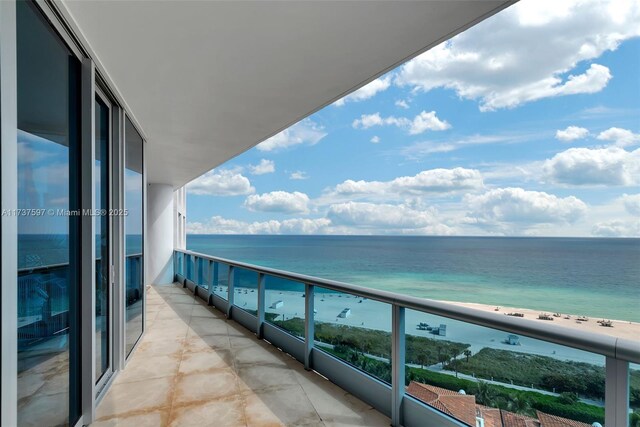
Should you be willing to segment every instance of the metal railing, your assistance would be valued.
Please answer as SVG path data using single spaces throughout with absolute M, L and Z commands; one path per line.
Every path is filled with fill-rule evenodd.
M 176 249 L 174 253 L 174 265 L 175 279 L 235 320 L 301 361 L 307 369 L 314 369 L 353 394 L 359 397 L 390 417 L 394 426 L 407 425 L 465 425 L 406 394 L 405 313 L 409 310 L 439 316 L 483 327 L 491 328 L 604 356 L 605 360 L 605 423 L 607 427 L 628 426 L 629 408 L 629 363 L 640 363 L 640 341 L 631 340 L 558 326 L 544 322 L 502 315 L 434 300 L 420 298 L 244 263 L 185 250 Z M 391 376 L 390 387 L 343 361 L 314 348 L 314 293 L 317 287 L 391 305 Z M 304 340 L 266 322 L 265 283 L 267 276 L 304 284 Z M 234 276 L 239 269 L 256 273 L 257 309 L 253 314 L 235 304 Z M 229 267 L 226 279 L 227 300 L 213 291 L 220 286 L 218 268 L 221 264 Z

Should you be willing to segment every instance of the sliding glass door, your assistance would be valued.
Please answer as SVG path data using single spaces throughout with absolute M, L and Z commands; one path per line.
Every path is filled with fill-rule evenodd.
M 129 119 L 125 120 L 125 169 L 124 174 L 125 186 L 125 195 L 124 199 L 126 212 L 125 222 L 125 354 L 128 356 L 142 334 L 144 318 L 144 265 L 143 261 L 144 247 L 143 229 L 144 225 L 144 195 L 143 162 L 143 147 L 144 141 Z
M 144 325 L 144 140 L 121 106 L 118 96 L 111 90 L 47 2 L 16 1 L 17 53 L 17 85 L 18 209 L 10 214 L 17 216 L 17 296 L 18 374 L 17 412 L 19 425 L 65 426 L 92 421 L 95 400 L 104 390 L 142 336 Z
M 109 377 L 113 370 L 112 364 L 113 356 L 112 344 L 113 340 L 112 301 L 113 297 L 112 286 L 113 275 L 112 270 L 111 217 L 111 180 L 110 176 L 111 164 L 110 160 L 111 146 L 111 105 L 106 96 L 99 91 L 95 93 L 94 150 L 94 190 L 95 212 L 94 218 L 95 236 L 95 315 L 95 376 L 96 382 L 100 387 Z
M 18 306 L 18 421 L 20 425 L 73 425 L 80 417 L 79 380 L 80 357 L 79 344 L 79 241 L 80 219 L 78 215 L 80 188 L 79 162 L 80 150 L 80 62 L 32 2 L 20 1 L 16 3 L 17 43 L 18 171 Z

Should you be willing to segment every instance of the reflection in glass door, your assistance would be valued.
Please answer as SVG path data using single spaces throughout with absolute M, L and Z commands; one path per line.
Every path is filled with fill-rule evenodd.
M 112 297 L 111 286 L 111 266 L 110 219 L 109 213 L 110 205 L 110 161 L 109 157 L 111 141 L 110 134 L 110 105 L 106 99 L 96 92 L 95 101 L 95 157 L 94 168 L 95 214 L 94 219 L 96 252 L 95 267 L 96 276 L 95 281 L 95 381 L 100 384 L 107 380 L 112 369 L 111 360 L 112 327 L 111 304 Z
M 30 213 L 18 217 L 18 305 L 18 424 L 44 426 L 74 425 L 80 416 L 79 383 L 79 280 L 79 217 L 69 213 L 79 209 L 80 104 L 80 62 L 51 27 L 34 3 L 19 0 L 16 4 L 17 39 L 18 171 L 18 208 Z
M 144 224 L 143 217 L 144 212 L 143 169 L 143 147 L 144 141 L 128 118 L 125 123 L 125 167 L 124 174 L 125 184 L 124 197 L 126 213 L 125 220 L 125 338 L 125 355 L 128 356 L 142 334 L 143 330 L 144 278 L 143 260 L 144 250 L 143 228 Z

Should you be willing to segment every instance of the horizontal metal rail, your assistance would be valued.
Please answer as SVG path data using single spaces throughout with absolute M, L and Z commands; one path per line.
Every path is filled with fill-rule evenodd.
M 235 261 L 186 250 L 175 249 L 175 252 L 229 265 L 267 275 L 354 295 L 405 308 L 490 328 L 497 329 L 602 355 L 607 357 L 634 363 L 640 363 L 640 336 L 638 341 L 614 337 L 608 335 L 576 330 L 556 325 L 545 324 L 531 320 L 506 316 L 440 301 L 415 297 L 301 274 Z

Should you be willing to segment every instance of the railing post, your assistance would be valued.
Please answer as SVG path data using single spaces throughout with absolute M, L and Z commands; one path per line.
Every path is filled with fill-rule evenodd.
M 611 357 L 606 357 L 605 374 L 605 426 L 627 426 L 629 422 L 629 362 Z
M 265 320 L 265 288 L 266 276 L 262 273 L 258 273 L 257 296 L 257 326 L 256 330 L 258 339 L 263 339 L 263 327 Z
M 405 392 L 405 308 L 395 304 L 392 304 L 392 357 L 391 361 L 392 369 L 392 413 L 391 422 L 392 426 L 397 427 L 402 426 L 402 405 Z
M 198 292 L 198 286 L 200 283 L 200 257 L 194 255 L 193 260 L 193 283 L 195 284 L 194 293 L 194 294 Z
M 183 252 L 180 258 L 180 274 L 182 277 L 186 277 L 186 266 L 185 268 L 186 262 L 186 256 Z
M 187 254 L 186 253 L 184 257 L 185 259 L 185 268 L 184 273 L 185 283 L 183 283 L 183 287 L 186 287 L 186 280 L 192 280 L 190 279 L 191 271 L 191 255 Z
M 231 319 L 232 313 L 232 309 L 234 302 L 234 296 L 235 292 L 234 287 L 235 283 L 234 282 L 234 275 L 235 277 L 234 267 L 230 265 L 228 272 L 228 284 L 227 307 L 227 311 L 226 315 L 228 319 Z
M 304 363 L 306 370 L 311 370 L 313 367 L 312 355 L 314 344 L 314 286 L 307 283 L 305 283 L 305 340 Z
M 209 259 L 208 264 L 208 274 L 207 295 L 207 303 L 211 305 L 211 295 L 213 294 L 214 280 L 215 262 Z

